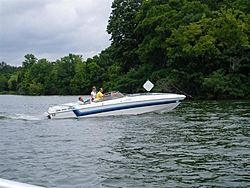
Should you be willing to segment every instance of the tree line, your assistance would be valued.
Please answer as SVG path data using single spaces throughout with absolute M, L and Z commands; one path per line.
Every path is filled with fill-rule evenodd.
M 26 54 L 21 67 L 12 67 L 4 62 L 0 63 L 0 92 L 29 95 L 70 95 L 89 94 L 92 86 L 103 87 L 105 91 L 118 90 L 126 93 L 145 92 L 142 86 L 148 78 L 155 84 L 153 92 L 170 92 L 183 93 L 192 98 L 203 99 L 250 99 L 250 0 L 224 0 L 217 2 L 210 0 L 134 0 L 113 0 L 112 9 L 106 31 L 110 34 L 111 45 L 99 54 L 83 62 L 82 55 L 71 54 L 50 63 L 47 59 L 38 59 L 32 54 Z

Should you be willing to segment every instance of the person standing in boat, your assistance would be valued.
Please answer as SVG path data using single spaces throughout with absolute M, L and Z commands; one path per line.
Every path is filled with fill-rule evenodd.
M 82 97 L 79 97 L 77 103 L 77 105 L 83 105 L 84 103 L 84 99 L 83 101 Z
M 91 97 L 91 101 L 95 101 L 94 100 L 96 97 L 96 87 L 94 85 L 92 88 Z
M 96 98 L 99 100 L 103 99 L 103 88 L 100 88 L 98 94 L 97 92 Z

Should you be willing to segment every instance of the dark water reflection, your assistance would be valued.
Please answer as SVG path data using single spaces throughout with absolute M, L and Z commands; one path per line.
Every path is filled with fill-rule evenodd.
M 250 125 L 250 101 L 185 101 L 172 112 L 164 114 L 151 114 L 136 116 L 130 116 L 58 120 L 47 120 L 41 115 L 48 107 L 52 99 L 55 102 L 69 99 L 65 97 L 42 97 L 43 105 L 39 106 L 39 101 L 28 97 L 19 99 L 18 105 L 22 109 L 22 103 L 26 103 L 26 107 L 31 108 L 22 114 L 18 114 L 14 105 L 9 105 L 8 110 L 0 110 L 0 135 L 1 139 L 0 152 L 0 177 L 17 181 L 48 187 L 250 187 L 250 137 L 249 133 Z M 3 100 L 2 105 L 8 106 Z M 18 117 L 13 118 L 14 114 Z

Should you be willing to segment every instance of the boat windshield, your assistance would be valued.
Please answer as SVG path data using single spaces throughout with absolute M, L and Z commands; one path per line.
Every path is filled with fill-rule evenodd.
M 124 94 L 120 93 L 122 92 L 116 91 L 111 91 L 113 92 L 104 93 L 104 100 L 110 100 L 118 98 L 120 98 L 124 97 Z

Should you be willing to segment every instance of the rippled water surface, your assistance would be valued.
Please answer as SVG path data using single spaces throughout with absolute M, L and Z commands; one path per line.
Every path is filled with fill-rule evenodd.
M 49 96 L 37 97 L 0 95 L 0 178 L 47 187 L 156 187 L 250 187 L 250 101 L 185 101 L 173 111 L 163 114 L 150 114 L 135 116 L 128 116 L 93 118 L 54 120 L 46 119 L 44 113 L 50 105 L 74 101 L 78 96 Z

